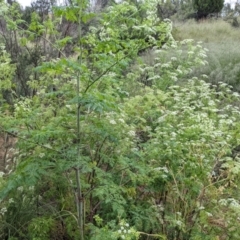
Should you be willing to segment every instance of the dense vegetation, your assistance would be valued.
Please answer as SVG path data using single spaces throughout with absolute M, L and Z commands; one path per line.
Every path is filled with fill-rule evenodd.
M 213 0 L 215 1 L 209 0 L 193 0 L 193 6 L 196 11 L 197 11 L 197 15 L 198 19 L 201 18 L 206 17 L 210 14 L 216 13 L 220 13 L 224 5 L 224 0 Z
M 24 11 L 17 2 L 9 5 L 0 2 L 0 71 L 0 113 L 0 128 L 4 151 L 0 153 L 2 169 L 0 180 L 0 239 L 17 240 L 78 240 L 158 239 L 175 240 L 191 240 L 240 239 L 239 219 L 240 215 L 239 188 L 240 164 L 238 155 L 239 149 L 240 119 L 238 85 L 238 54 L 229 57 L 224 50 L 218 51 L 225 44 L 230 44 L 234 53 L 234 44 L 238 41 L 239 29 L 233 29 L 230 24 L 220 20 L 200 23 L 193 22 L 174 24 L 168 19 L 162 18 L 164 8 L 156 0 L 142 2 L 126 1 L 120 3 L 98 2 L 93 7 L 82 1 L 71 1 L 65 6 L 58 6 L 52 1 L 43 5 L 38 1 Z M 215 37 L 219 25 L 226 24 L 223 31 L 229 31 L 227 43 Z M 202 33 L 210 26 L 207 40 Z M 226 62 L 236 67 L 235 73 L 230 73 L 232 69 Z M 223 75 L 217 75 L 221 69 Z

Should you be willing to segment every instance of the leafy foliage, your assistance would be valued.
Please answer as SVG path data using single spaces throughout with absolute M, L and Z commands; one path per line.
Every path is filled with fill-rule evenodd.
M 15 167 L 11 173 L 7 172 L 1 177 L 0 232 L 2 238 L 15 239 L 81 239 L 82 232 L 79 228 L 79 201 L 84 202 L 84 238 L 89 239 L 165 239 L 213 239 L 226 234 L 229 239 L 238 239 L 238 197 L 239 160 L 236 153 L 231 154 L 231 149 L 239 144 L 239 109 L 237 105 L 239 94 L 232 93 L 225 83 L 213 86 L 196 77 L 190 78 L 190 74 L 195 67 L 207 64 L 205 51 L 200 44 L 189 40 L 177 42 L 172 37 L 172 26 L 170 20 L 160 21 L 156 11 L 156 2 L 151 1 L 140 4 L 125 2 L 113 5 L 97 16 L 87 13 L 85 6 L 70 6 L 55 9 L 53 21 L 49 18 L 41 22 L 37 12 L 33 13 L 30 24 L 24 31 L 16 26 L 17 39 L 30 49 L 47 49 L 47 43 L 54 47 L 53 54 L 39 55 L 40 62 L 31 68 L 27 85 L 32 94 L 14 98 L 11 105 L 1 106 L 1 131 L 17 137 Z M 56 24 L 62 16 L 75 26 L 80 20 L 90 24 L 89 29 L 79 38 L 70 34 L 62 35 Z M 7 89 L 13 91 L 13 74 L 16 66 L 10 63 L 10 56 L 3 47 L 3 64 L 8 66 L 3 84 L 8 82 Z M 66 56 L 66 48 L 69 43 L 73 44 L 71 56 Z M 79 183 L 83 195 L 78 196 Z M 76 168 L 80 173 L 75 179 Z M 90 19 L 97 24 L 91 26 Z M 77 86 L 80 78 L 80 92 Z M 81 9 L 86 10 L 80 14 Z

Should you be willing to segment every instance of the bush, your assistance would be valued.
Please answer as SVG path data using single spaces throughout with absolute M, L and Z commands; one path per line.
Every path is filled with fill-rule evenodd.
M 193 0 L 193 6 L 194 8 L 197 12 L 197 18 L 200 19 L 205 18 L 210 14 L 216 13 L 220 13 L 224 5 L 224 0 L 213 0 L 215 1 L 209 0 Z

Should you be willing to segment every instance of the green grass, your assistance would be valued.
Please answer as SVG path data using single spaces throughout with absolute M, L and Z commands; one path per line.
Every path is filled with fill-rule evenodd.
M 209 76 L 209 82 L 216 84 L 216 83 L 221 82 L 225 82 L 233 86 L 235 91 L 240 91 L 240 28 L 233 28 L 230 24 L 220 18 L 219 20 L 208 20 L 198 23 L 194 20 L 182 23 L 178 22 L 174 24 L 175 28 L 173 33 L 176 40 L 190 39 L 194 39 L 196 41 L 202 41 L 203 46 L 209 50 L 207 54 L 208 58 L 209 65 L 196 69 L 194 72 L 195 75 L 200 76 L 201 74 L 205 74 Z

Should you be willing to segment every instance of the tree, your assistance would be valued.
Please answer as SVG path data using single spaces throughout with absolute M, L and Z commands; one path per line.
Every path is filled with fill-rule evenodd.
M 41 12 L 37 11 L 31 14 L 31 21 L 26 31 L 18 28 L 21 16 L 14 14 L 15 18 L 8 15 L 8 9 L 4 12 L 3 16 L 16 33 L 16 43 L 28 52 L 35 49 L 45 49 L 44 44 L 51 42 L 50 47 L 62 53 L 57 56 L 45 54 L 39 65 L 31 66 L 32 73 L 27 86 L 33 90 L 35 94 L 25 94 L 20 101 L 19 96 L 14 103 L 14 115 L 19 109 L 23 110 L 19 116 L 26 129 L 21 133 L 16 131 L 19 139 L 29 134 L 25 130 L 30 127 L 31 136 L 35 138 L 32 147 L 28 144 L 28 152 L 35 151 L 35 147 L 39 147 L 40 161 L 31 157 L 18 160 L 23 163 L 18 165 L 19 176 L 29 171 L 25 169 L 26 164 L 30 168 L 34 167 L 33 175 L 26 179 L 28 183 L 19 181 L 12 189 L 10 177 L 0 194 L 3 198 L 20 186 L 33 186 L 39 194 L 47 194 L 44 185 L 51 182 L 57 187 L 52 193 L 58 200 L 52 205 L 55 212 L 60 214 L 58 219 L 62 219 L 63 209 L 72 212 L 74 217 L 76 211 L 76 219 L 80 219 L 79 205 L 74 206 L 74 198 L 76 203 L 81 202 L 84 197 L 86 224 L 94 222 L 94 215 L 99 214 L 106 221 L 113 219 L 125 212 L 127 192 L 131 185 L 123 186 L 122 175 L 127 181 L 132 179 L 128 173 L 132 172 L 134 177 L 139 170 L 132 166 L 131 155 L 131 149 L 135 135 L 124 116 L 118 115 L 123 113 L 119 104 L 127 95 L 124 75 L 132 69 L 132 65 L 146 49 L 160 49 L 166 43 L 172 44 L 171 27 L 171 22 L 162 22 L 155 15 L 156 8 L 154 3 L 137 6 L 124 2 L 106 10 L 101 17 L 101 26 L 92 26 L 86 35 L 78 34 L 80 47 L 75 43 L 74 56 L 67 58 L 64 53 L 64 49 L 67 44 L 73 42 L 73 38 L 68 34 L 62 36 L 57 24 L 62 22 L 62 17 L 73 23 L 80 22 L 86 22 L 92 18 L 92 13 L 81 14 L 82 6 L 74 6 L 55 9 L 54 15 L 57 19 L 53 23 L 51 19 L 42 21 L 39 16 Z M 32 198 L 35 193 L 29 192 L 28 199 L 34 204 L 27 204 L 32 214 L 27 215 L 23 214 L 27 218 L 19 220 L 19 226 L 12 222 L 15 216 L 24 212 L 24 207 L 15 212 L 17 206 L 11 201 L 8 207 L 8 214 L 0 221 L 20 229 L 20 224 L 27 222 L 23 239 L 40 237 L 44 239 L 48 234 L 48 239 L 63 239 L 59 236 L 54 238 L 48 227 L 55 228 L 52 216 L 45 216 L 46 209 L 38 208 L 39 204 Z M 78 236 L 84 231 L 79 231 L 70 215 L 57 223 L 67 228 L 74 226 L 65 233 L 72 236 L 67 239 L 82 239 Z M 2 227 L 0 231 L 0 238 L 20 237 L 19 231 L 0 223 Z M 43 111 L 47 113 L 46 118 L 52 119 L 55 123 L 51 126 L 43 122 L 39 125 L 32 119 Z M 69 187 L 74 194 L 68 199 L 70 204 L 65 208 L 60 196 Z M 83 196 L 76 192 L 76 200 L 75 193 L 80 177 L 72 178 L 74 172 L 81 168 L 81 176 Z M 85 127 L 78 130 L 75 126 L 76 114 L 81 112 L 76 121 Z M 40 206 L 51 206 L 50 198 L 44 196 L 44 201 L 48 200 Z M 76 92 L 76 82 L 80 80 L 77 76 L 81 76 L 81 89 Z M 43 142 L 49 144 L 46 149 L 47 156 L 41 151 Z M 72 179 L 70 185 L 60 186 L 57 182 L 67 183 L 68 176 Z M 48 134 L 43 137 L 39 131 L 43 125 Z M 30 125 L 23 123 L 21 119 L 26 117 L 31 121 Z M 6 90 L 14 92 L 14 87 L 8 84 Z M 44 177 L 41 185 L 36 184 L 40 176 Z M 145 20 L 139 13 L 139 9 L 147 15 Z M 17 142 L 21 149 L 25 144 L 21 140 Z M 152 78 L 150 70 L 146 68 L 148 78 Z M 13 125 L 3 126 L 4 130 L 9 130 Z M 13 120 L 11 113 L 5 111 L 8 116 Z M 117 158 L 119 149 L 121 152 L 121 158 Z M 28 107 L 31 112 L 31 117 L 26 111 Z M 3 61 L 3 69 L 5 63 L 11 66 L 9 62 Z M 3 84 L 9 79 L 4 76 Z M 54 84 L 56 90 L 50 90 Z M 39 113 L 32 113 L 39 108 Z M 24 51 L 19 51 L 21 57 Z M 49 106 L 51 111 L 45 111 Z M 41 225 L 46 226 L 43 231 Z M 35 76 L 36 71 L 40 76 Z M 137 80 L 134 85 L 139 85 Z M 40 231 L 35 231 L 36 226 Z M 137 72 L 133 72 L 134 78 Z M 77 155 L 81 152 L 81 158 Z M 55 171 L 50 174 L 51 169 Z M 43 164 L 37 167 L 38 163 Z
M 205 18 L 210 14 L 215 14 L 219 13 L 222 9 L 224 5 L 224 0 L 193 0 L 193 4 L 194 8 L 197 12 L 197 19 L 200 19 Z
M 196 13 L 195 12 L 194 8 L 193 7 L 192 0 L 179 0 L 179 8 L 176 15 L 177 19 L 183 20 L 186 19 L 195 18 Z
M 13 98 L 13 108 L 0 105 L 0 131 L 18 137 L 15 161 L 16 167 L 11 173 L 7 168 L 0 175 L 0 239 L 37 240 L 61 239 L 70 240 L 80 239 L 97 240 L 107 239 L 114 240 L 123 239 L 130 240 L 153 238 L 173 240 L 200 239 L 206 240 L 217 239 L 225 234 L 231 239 L 240 239 L 238 223 L 240 209 L 238 190 L 239 186 L 240 164 L 234 159 L 227 156 L 240 137 L 240 127 L 239 94 L 234 94 L 223 84 L 214 87 L 195 78 L 183 83 L 182 79 L 187 77 L 197 64 L 205 64 L 206 52 L 199 44 L 195 45 L 191 39 L 176 43 L 171 34 L 172 26 L 169 20 L 161 21 L 157 16 L 155 0 L 134 5 L 125 1 L 107 8 L 100 14 L 96 15 L 98 19 L 97 24 L 92 24 L 86 34 L 82 34 L 82 22 L 88 22 L 94 15 L 83 11 L 80 5 L 56 8 L 53 12 L 54 22 L 50 19 L 41 23 L 37 12 L 32 15 L 28 31 L 21 31 L 16 27 L 16 36 L 22 44 L 30 50 L 44 43 L 43 38 L 54 49 L 62 54 L 43 55 L 39 64 L 30 68 L 39 75 L 29 77 L 28 85 L 36 94 Z M 16 66 L 11 60 L 11 55 L 2 47 L 0 61 L 0 84 L 1 89 L 7 90 L 15 95 L 15 85 L 11 81 Z M 79 26 L 77 45 L 73 37 L 67 33 L 63 35 L 60 28 L 56 27 L 63 18 Z M 72 55 L 67 57 L 64 50 L 69 43 L 74 46 Z M 215 171 L 218 162 L 222 162 L 222 169 Z M 213 182 L 211 172 L 215 173 Z M 16 22 L 8 20 L 12 24 Z
M 43 22 L 44 17 L 45 17 L 50 13 L 52 8 L 55 4 L 55 1 L 54 0 L 48 1 L 50 0 L 37 0 L 31 3 L 31 7 L 33 11 L 37 11 L 39 14 Z
M 178 6 L 178 2 L 175 3 L 169 0 L 168 0 L 164 2 L 159 2 L 157 6 L 157 11 L 158 15 L 161 19 L 168 18 L 169 18 L 177 12 Z

